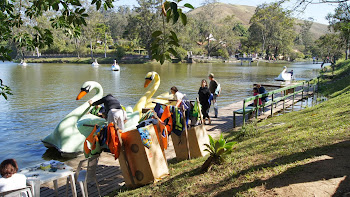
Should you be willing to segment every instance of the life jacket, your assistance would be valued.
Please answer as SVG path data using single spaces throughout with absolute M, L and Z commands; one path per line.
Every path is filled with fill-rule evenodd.
M 157 134 L 157 138 L 160 145 L 161 144 L 165 151 L 167 149 L 168 145 L 168 132 L 166 126 L 161 123 L 156 124 L 158 125 L 153 125 L 156 133 Z M 158 127 L 159 125 L 160 132 L 158 131 Z
M 94 115 L 98 116 L 98 114 L 102 106 L 97 107 L 99 108 L 93 107 L 93 108 L 90 113 Z
M 172 131 L 176 134 L 176 135 L 181 136 L 182 131 L 184 130 L 183 119 L 183 114 L 180 110 L 176 108 L 174 111 L 173 116 L 174 114 L 173 119 L 173 124 L 174 126 Z
M 163 121 L 164 122 L 168 132 L 169 132 L 169 135 L 173 129 L 173 120 L 172 116 L 171 109 L 172 106 L 168 106 L 170 105 L 166 106 L 163 113 L 161 117 L 161 121 Z
M 89 135 L 84 142 L 84 154 L 86 158 L 87 158 L 92 155 L 97 154 L 102 152 L 99 141 L 99 137 L 98 135 L 100 131 L 100 127 L 99 129 L 98 125 L 95 125 L 93 130 L 92 131 Z
M 116 160 L 119 157 L 121 145 L 119 140 L 118 133 L 116 132 L 121 132 L 121 130 L 120 129 L 116 129 L 113 123 L 111 121 L 108 126 L 107 136 L 107 140 L 106 142 L 111 153 L 114 154 Z

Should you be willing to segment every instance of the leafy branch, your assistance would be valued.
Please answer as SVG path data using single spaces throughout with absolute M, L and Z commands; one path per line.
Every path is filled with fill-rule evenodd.
M 152 36 L 153 40 L 151 48 L 152 54 L 152 58 L 158 61 L 162 64 L 164 63 L 166 59 L 171 60 L 171 54 L 177 58 L 178 54 L 174 48 L 179 46 L 179 40 L 175 32 L 171 31 L 167 32 L 165 22 L 169 23 L 171 20 L 173 25 L 177 23 L 179 18 L 184 26 L 187 24 L 187 16 L 183 12 L 182 8 L 178 4 L 182 0 L 178 0 L 175 2 L 165 1 L 161 7 L 162 11 L 161 13 L 163 24 L 162 30 L 153 31 Z M 194 9 L 193 5 L 186 3 L 183 7 Z
M 0 95 L 3 96 L 7 101 L 7 95 L 12 95 L 12 91 L 11 93 L 12 90 L 8 86 L 3 84 L 1 78 L 0 80 Z

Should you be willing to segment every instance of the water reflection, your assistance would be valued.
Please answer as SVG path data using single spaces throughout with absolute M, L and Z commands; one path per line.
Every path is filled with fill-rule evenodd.
M 0 160 L 15 157 L 21 167 L 37 163 L 43 160 L 42 156 L 47 150 L 42 144 L 40 140 L 52 132 L 58 123 L 70 112 L 93 96 L 88 94 L 82 101 L 75 101 L 76 96 L 80 91 L 81 85 L 86 81 L 98 81 L 104 89 L 104 95 L 110 93 L 116 96 L 124 106 L 133 106 L 146 90 L 143 87 L 145 74 L 150 71 L 155 71 L 159 73 L 161 81 L 160 86 L 155 95 L 156 96 L 169 91 L 172 86 L 176 86 L 191 99 L 195 99 L 202 79 L 208 79 L 208 73 L 214 73 L 222 88 L 222 94 L 217 101 L 220 107 L 240 100 L 252 94 L 251 91 L 253 83 L 273 84 L 277 85 L 281 83 L 272 80 L 280 74 L 284 65 L 275 63 L 271 64 L 260 62 L 258 67 L 256 63 L 239 65 L 241 63 L 179 64 L 167 63 L 163 65 L 156 64 L 120 65 L 122 71 L 112 72 L 109 65 L 101 65 L 97 68 L 93 68 L 90 64 L 30 64 L 26 67 L 18 66 L 17 64 L 5 62 L 0 64 L 0 77 L 6 85 L 10 86 L 14 93 L 7 101 L 0 97 L 0 131 L 2 135 L 0 142 L 3 149 L 0 154 Z M 320 66 L 316 64 L 305 63 L 301 64 L 287 64 L 288 69 L 293 69 L 296 78 L 309 79 L 317 76 Z

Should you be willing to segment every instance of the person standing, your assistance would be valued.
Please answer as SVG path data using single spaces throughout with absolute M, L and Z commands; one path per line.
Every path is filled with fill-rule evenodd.
M 91 100 L 88 101 L 91 106 L 95 106 L 97 105 L 104 104 L 105 108 L 105 113 L 107 116 L 107 118 L 108 124 L 112 122 L 113 122 L 115 126 L 119 127 L 119 129 L 124 130 L 124 124 L 127 120 L 127 116 L 125 111 L 122 108 L 119 101 L 113 96 L 110 94 L 109 94 L 104 97 L 94 102 Z
M 208 77 L 209 77 L 210 82 L 209 85 L 209 89 L 212 94 L 213 94 L 213 98 L 214 110 L 215 116 L 213 117 L 217 118 L 218 117 L 218 113 L 217 98 L 218 97 L 220 96 L 221 90 L 220 84 L 214 79 L 214 74 L 212 73 L 210 73 Z
M 204 78 L 201 82 L 201 87 L 200 87 L 198 92 L 199 96 L 199 100 L 202 107 L 201 112 L 202 110 L 204 125 L 205 123 L 206 118 L 208 118 L 209 124 L 211 124 L 211 122 L 210 118 L 208 114 L 210 106 L 209 101 L 209 99 L 211 95 L 210 91 L 208 87 L 207 81 Z

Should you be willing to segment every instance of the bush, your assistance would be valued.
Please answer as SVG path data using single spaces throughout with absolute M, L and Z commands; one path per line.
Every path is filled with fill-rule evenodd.
M 228 51 L 224 48 L 223 49 L 219 49 L 217 52 L 219 57 L 220 56 L 224 58 L 222 59 L 229 59 L 229 55 Z
M 117 60 L 121 60 L 125 55 L 125 51 L 124 47 L 120 46 L 117 46 L 116 49 L 116 58 Z
M 296 51 L 298 52 L 294 52 L 294 51 L 290 53 L 290 61 L 293 61 L 297 59 L 298 58 L 303 59 L 305 57 L 303 53 Z
M 181 47 L 178 47 L 175 49 L 178 54 L 179 55 L 175 58 L 181 59 L 179 60 L 184 60 L 187 56 L 187 50 L 185 50 L 185 49 Z

